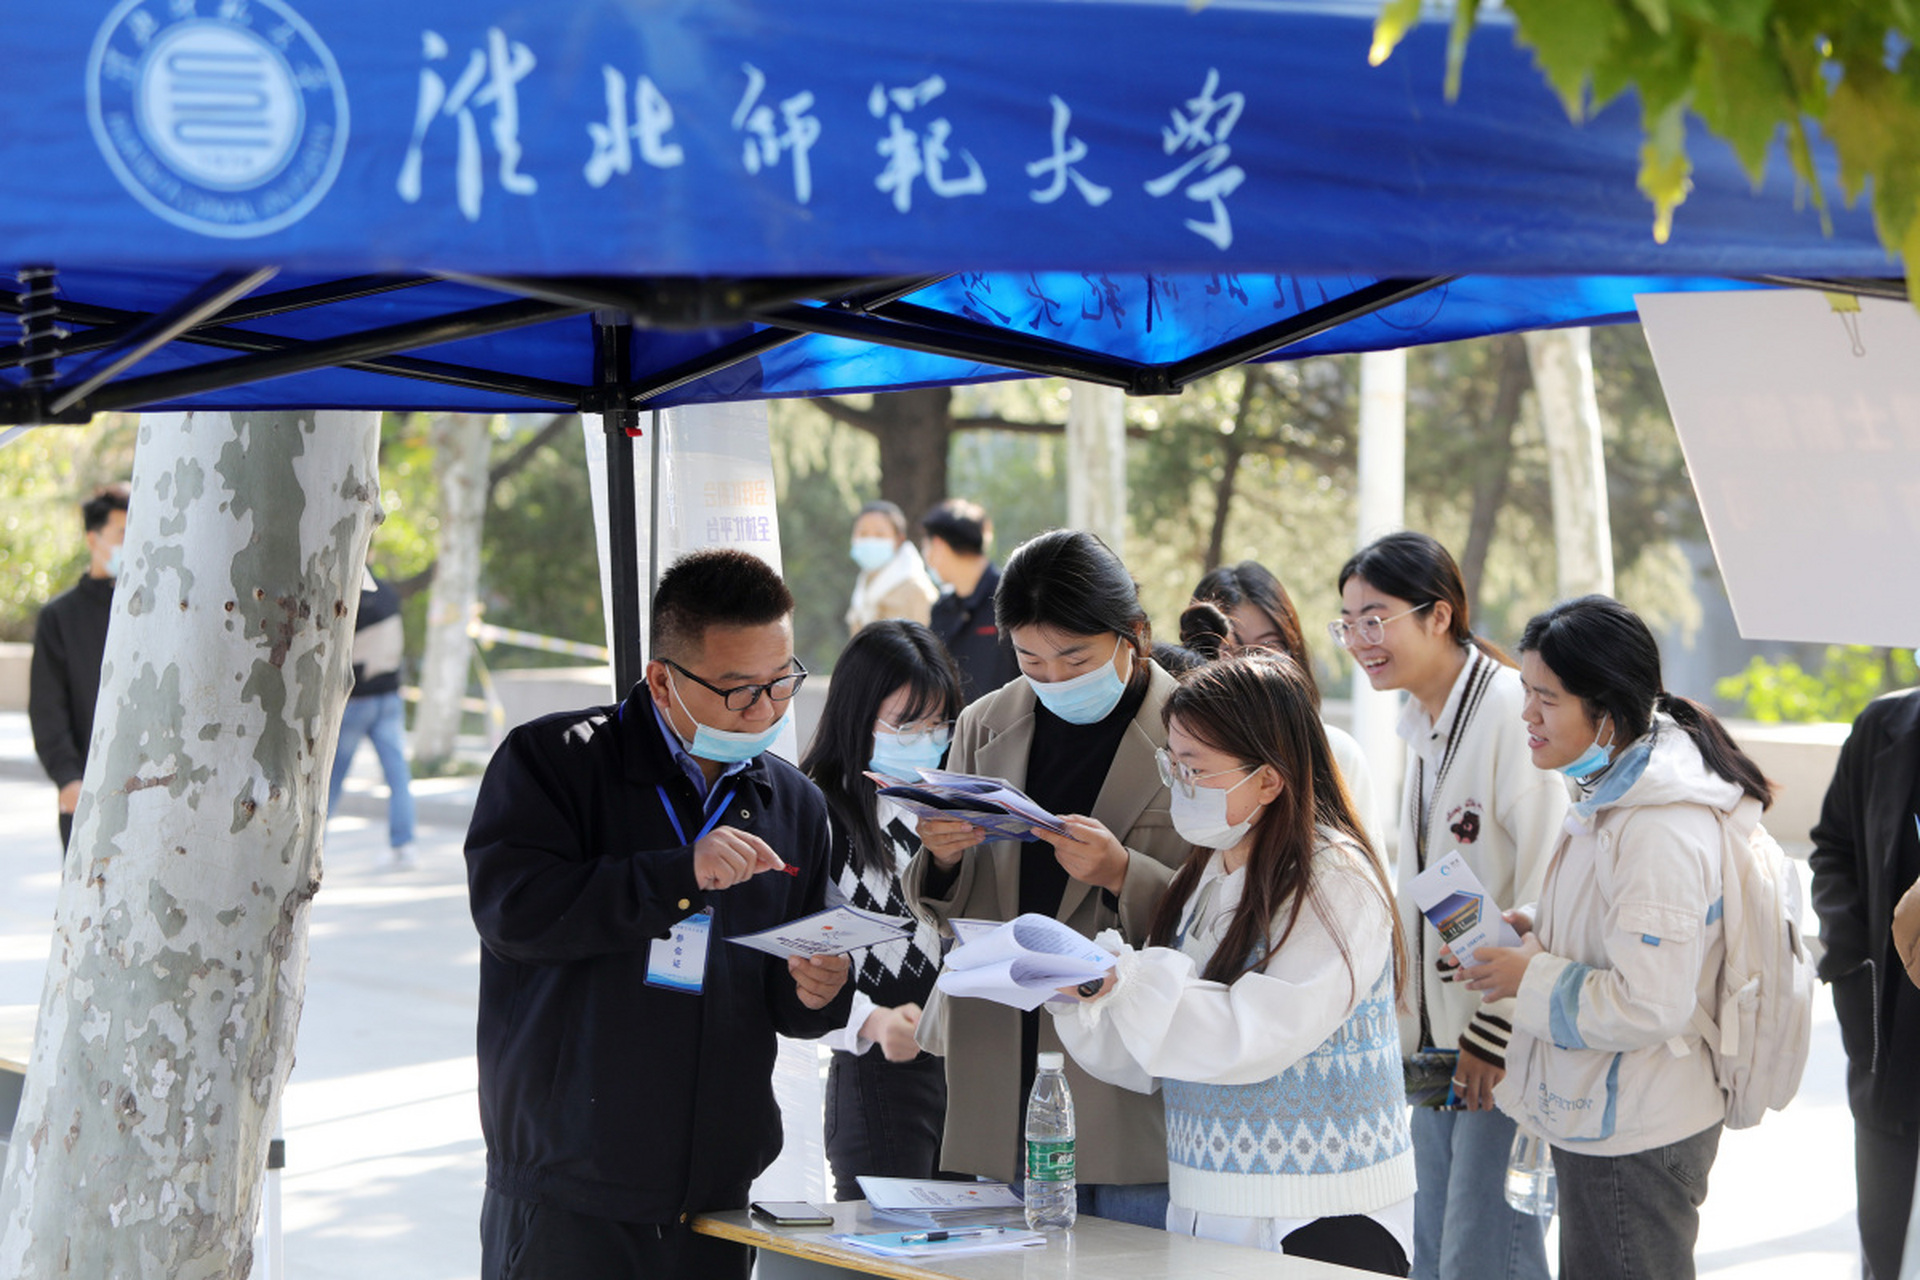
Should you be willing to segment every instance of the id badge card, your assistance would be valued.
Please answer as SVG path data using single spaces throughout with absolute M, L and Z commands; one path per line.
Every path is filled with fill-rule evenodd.
M 713 919 L 713 912 L 709 909 L 689 916 L 674 926 L 668 937 L 654 940 L 650 946 L 646 980 L 647 985 L 690 994 L 699 994 L 703 990 L 704 972 Z

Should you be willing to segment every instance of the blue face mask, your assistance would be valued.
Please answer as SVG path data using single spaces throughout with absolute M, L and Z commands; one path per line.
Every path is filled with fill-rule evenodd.
M 873 771 L 906 781 L 918 781 L 920 768 L 937 768 L 947 748 L 949 737 L 947 730 L 920 736 L 910 742 L 903 742 L 897 734 L 881 729 L 875 729 L 869 766 Z
M 1039 701 L 1054 715 L 1071 724 L 1088 725 L 1101 721 L 1118 705 L 1125 692 L 1126 685 L 1115 669 L 1110 655 L 1109 660 L 1097 669 L 1063 681 L 1044 683 L 1025 677 Z M 1118 653 L 1122 640 L 1117 636 L 1114 653 Z
M 718 730 L 702 724 L 692 714 L 678 694 L 677 685 L 669 673 L 669 686 L 679 707 L 697 727 L 692 742 L 681 739 L 689 753 L 699 759 L 728 764 L 750 760 L 770 748 L 778 737 L 784 722 L 784 713 L 765 729 L 756 733 Z
M 1558 767 L 1558 771 L 1577 781 L 1583 781 L 1605 768 L 1610 762 L 1610 749 L 1613 742 L 1610 717 L 1603 717 L 1607 722 L 1607 743 L 1603 745 L 1597 732 L 1595 741 L 1573 761 Z
M 898 549 L 893 539 L 882 537 L 857 537 L 852 540 L 850 551 L 851 558 L 865 572 L 872 572 L 882 567 L 892 560 Z
M 111 549 L 106 566 L 107 575 L 112 578 L 116 578 L 120 575 L 123 565 L 122 547 L 117 545 Z

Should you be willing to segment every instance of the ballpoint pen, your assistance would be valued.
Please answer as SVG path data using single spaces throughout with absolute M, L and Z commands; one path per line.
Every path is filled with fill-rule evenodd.
M 1007 1229 L 997 1226 L 970 1229 L 934 1230 L 924 1232 L 905 1234 L 901 1237 L 901 1244 L 920 1243 L 932 1243 L 956 1239 L 985 1236 L 1003 1233 Z

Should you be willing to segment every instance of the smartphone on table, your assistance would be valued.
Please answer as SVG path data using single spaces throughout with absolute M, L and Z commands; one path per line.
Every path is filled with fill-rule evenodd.
M 814 1204 L 802 1201 L 755 1201 L 749 1206 L 753 1214 L 781 1226 L 832 1226 L 833 1219 L 830 1211 Z

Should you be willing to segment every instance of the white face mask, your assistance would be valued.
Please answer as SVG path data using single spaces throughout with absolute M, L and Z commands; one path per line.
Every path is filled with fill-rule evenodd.
M 1227 788 L 1195 787 L 1191 798 L 1177 785 L 1171 791 L 1171 818 L 1176 831 L 1181 838 L 1198 847 L 1219 850 L 1231 849 L 1245 838 L 1259 812 L 1258 808 L 1240 823 L 1228 823 L 1227 818 L 1227 796 L 1258 774 L 1257 767 L 1238 782 Z

